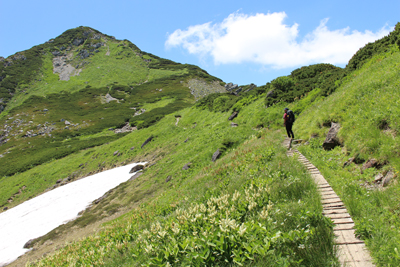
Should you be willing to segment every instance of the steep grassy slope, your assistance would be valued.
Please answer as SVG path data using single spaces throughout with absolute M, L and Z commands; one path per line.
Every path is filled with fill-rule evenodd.
M 128 135 L 107 145 L 91 149 L 74 157 L 68 156 L 55 165 L 66 169 L 81 162 L 89 162 L 86 168 L 93 168 L 103 159 L 108 166 L 117 161 L 157 160 L 156 164 L 146 169 L 143 175 L 116 188 L 102 201 L 83 213 L 82 217 L 52 232 L 38 241 L 36 246 L 40 252 L 51 241 L 57 243 L 64 233 L 79 227 L 84 227 L 113 213 L 118 214 L 134 209 L 116 221 L 107 225 L 105 230 L 94 236 L 67 247 L 55 255 L 42 261 L 37 266 L 60 266 L 72 264 L 118 265 L 135 266 L 152 262 L 163 267 L 168 262 L 174 265 L 211 265 L 218 261 L 219 267 L 236 262 L 252 266 L 263 266 L 267 261 L 281 266 L 305 264 L 309 266 L 336 265 L 332 240 L 332 227 L 321 215 L 320 201 L 314 185 L 304 169 L 292 159 L 287 158 L 280 144 L 283 139 L 282 133 L 255 129 L 261 114 L 266 112 L 262 97 L 253 103 L 244 106 L 235 121 L 240 126 L 232 127 L 227 119 L 231 112 L 215 113 L 194 107 L 178 111 L 181 117 L 177 127 L 175 115 L 169 115 L 153 126 Z M 180 212 L 189 212 L 197 205 L 211 208 L 210 200 L 229 195 L 227 210 L 218 203 L 214 215 L 207 211 L 197 218 L 198 222 L 179 222 L 180 230 L 169 228 L 182 220 Z M 164 237 L 149 236 L 139 243 L 147 242 L 147 247 L 136 243 L 139 236 L 147 227 L 150 233 L 154 227 L 163 227 L 157 230 Z M 151 133 L 155 138 L 142 149 L 129 150 L 132 145 L 138 147 Z M 212 154 L 219 148 L 224 153 L 214 164 L 211 160 Z M 120 157 L 112 156 L 112 151 L 118 150 L 124 152 Z M 190 162 L 190 168 L 183 171 L 182 166 Z M 237 198 L 232 200 L 235 190 L 240 193 Z M 42 170 L 49 169 L 52 163 L 47 163 Z M 30 171 L 42 172 L 39 166 Z M 215 216 L 215 220 L 206 221 L 205 216 L 211 219 Z
M 302 113 L 296 123 L 296 129 L 300 136 L 307 138 L 312 135 L 319 137 L 311 140 L 309 145 L 301 149 L 323 173 L 347 206 L 356 224 L 357 234 L 365 240 L 379 266 L 399 266 L 400 258 L 398 253 L 400 236 L 398 229 L 400 228 L 399 219 L 400 187 L 397 179 L 400 166 L 399 147 L 400 95 L 399 91 L 400 83 L 400 52 L 396 49 L 391 52 L 376 55 L 361 68 L 353 73 L 333 95 L 318 103 Z M 331 120 L 342 124 L 338 136 L 343 146 L 330 151 L 324 151 L 321 146 Z M 383 181 L 378 182 L 374 181 L 380 175 L 394 176 L 390 182 L 383 187 Z M 362 164 L 371 159 L 376 159 L 378 163 L 372 168 L 364 169 Z M 351 164 L 344 164 L 350 158 L 356 159 Z

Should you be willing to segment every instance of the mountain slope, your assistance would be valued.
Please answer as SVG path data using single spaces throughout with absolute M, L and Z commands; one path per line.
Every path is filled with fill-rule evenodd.
M 113 134 L 109 129 L 115 130 L 128 125 L 125 131 L 147 127 L 166 115 L 191 105 L 199 98 L 214 92 L 226 92 L 222 82 L 196 66 L 176 63 L 142 51 L 127 40 L 120 41 L 87 27 L 80 27 L 66 31 L 58 37 L 43 44 L 21 52 L 2 60 L 0 68 L 0 123 L 2 131 L 0 135 L 0 165 L 7 166 L 0 169 L 0 177 L 13 175 L 53 159 L 57 159 L 80 150 L 105 143 L 121 137 L 125 134 Z
M 105 144 L 89 148 L 0 180 L 0 187 L 14 193 L 15 202 L 22 201 L 55 184 L 57 180 L 68 177 L 78 177 L 129 162 L 149 161 L 151 166 L 144 170 L 143 175 L 112 190 L 101 200 L 85 211 L 79 219 L 62 226 L 35 241 L 35 249 L 17 263 L 40 259 L 43 253 L 53 252 L 68 241 L 86 238 L 68 245 L 32 266 L 58 266 L 74 264 L 89 264 L 115 266 L 182 264 L 241 264 L 249 266 L 263 266 L 267 263 L 279 266 L 336 266 L 332 227 L 321 215 L 320 198 L 305 169 L 296 161 L 286 157 L 284 149 L 280 145 L 284 135 L 281 124 L 282 109 L 287 106 L 296 112 L 295 135 L 307 141 L 299 148 L 321 171 L 347 206 L 356 223 L 355 228 L 358 235 L 364 239 L 378 265 L 399 265 L 398 248 L 399 232 L 399 202 L 397 137 L 398 127 L 399 48 L 397 44 L 400 28 L 399 23 L 393 33 L 374 44 L 360 50 L 353 58 L 359 65 L 342 69 L 326 64 L 319 64 L 301 68 L 292 72 L 290 76 L 280 77 L 268 84 L 236 96 L 224 94 L 211 94 L 199 101 L 193 106 L 174 111 L 144 128 Z M 342 145 L 330 151 L 324 151 L 321 146 L 332 121 L 343 125 L 338 137 Z M 108 129 L 70 138 L 66 136 L 62 143 L 74 147 L 77 141 L 110 138 Z M 112 113 L 122 102 L 124 88 L 113 92 L 112 88 L 99 94 L 88 87 L 87 99 L 99 97 L 109 100 L 106 91 L 121 102 L 111 101 Z M 374 182 L 376 174 L 395 173 L 387 187 L 377 186 Z M 171 98 L 165 98 L 155 103 L 147 103 L 147 107 L 154 108 L 170 104 Z M 375 157 L 379 164 L 373 168 L 363 169 L 362 162 Z M 240 112 L 232 125 L 228 118 L 232 111 Z M 218 149 L 222 153 L 214 163 L 211 158 Z M 102 105 L 93 107 L 94 115 L 99 116 Z M 150 136 L 154 138 L 145 147 L 139 148 Z M 176 81 L 165 77 L 165 87 Z M 27 181 L 31 182 L 26 189 L 18 191 Z M 151 81 L 139 88 L 151 88 Z M 95 235 L 90 235 L 101 227 L 102 222 L 104 227 Z M 349 156 L 356 160 L 348 162 Z M 78 109 L 77 105 L 67 110 Z M 0 196 L 5 202 L 8 197 Z M 28 179 L 35 176 L 35 182 Z M 67 239 L 70 232 L 73 238 Z M 182 169 L 187 164 L 191 167 Z

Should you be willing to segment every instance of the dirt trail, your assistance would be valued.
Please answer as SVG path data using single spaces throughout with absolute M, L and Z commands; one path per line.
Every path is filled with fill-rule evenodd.
M 291 148 L 292 139 L 286 138 L 283 144 L 288 150 L 288 156 L 298 155 L 298 160 L 306 166 L 312 177 L 317 185 L 322 198 L 323 212 L 324 215 L 332 220 L 334 225 L 334 231 L 336 238 L 336 244 L 338 245 L 339 259 L 341 266 L 352 267 L 371 267 L 375 266 L 372 262 L 372 260 L 363 240 L 358 239 L 355 235 L 354 223 L 344 204 L 331 187 L 316 167 L 312 164 L 296 149 Z

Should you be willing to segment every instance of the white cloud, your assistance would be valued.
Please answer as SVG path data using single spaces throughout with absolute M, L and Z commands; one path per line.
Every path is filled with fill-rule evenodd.
M 368 31 L 362 32 L 352 31 L 348 28 L 330 31 L 326 25 L 329 19 L 324 19 L 316 29 L 306 35 L 303 40 L 299 40 L 299 25 L 295 23 L 291 26 L 283 23 L 287 15 L 283 12 L 275 13 L 248 15 L 236 13 L 230 15 L 220 23 L 208 23 L 192 26 L 184 30 L 179 29 L 170 34 L 165 44 L 167 48 L 181 46 L 191 54 L 202 56 L 211 56 L 215 64 L 225 64 L 251 62 L 276 68 L 283 68 L 320 63 L 343 64 L 347 63 L 351 57 L 359 48 L 388 34 L 390 29 L 386 26 L 375 33 Z

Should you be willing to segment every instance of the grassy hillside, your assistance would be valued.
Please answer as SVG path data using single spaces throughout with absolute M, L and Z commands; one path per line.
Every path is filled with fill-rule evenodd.
M 37 266 L 62 266 L 72 264 L 86 264 L 118 266 L 154 265 L 163 267 L 168 262 L 173 265 L 217 265 L 243 264 L 247 266 L 263 266 L 267 262 L 283 266 L 305 264 L 309 266 L 337 265 L 332 239 L 332 225 L 321 214 L 321 203 L 314 184 L 304 168 L 293 159 L 287 158 L 280 144 L 283 140 L 283 133 L 256 129 L 261 114 L 266 112 L 262 97 L 251 104 L 244 106 L 235 121 L 240 126 L 232 128 L 228 119 L 230 112 L 216 113 L 194 107 L 181 110 L 178 126 L 174 115 L 167 116 L 153 126 L 128 135 L 107 145 L 91 149 L 74 157 L 69 156 L 59 161 L 58 167 L 64 166 L 65 170 L 79 162 L 89 161 L 87 168 L 94 166 L 101 160 L 105 160 L 107 165 L 120 160 L 157 160 L 156 164 L 146 169 L 143 175 L 136 179 L 125 183 L 109 193 L 108 197 L 83 213 L 82 217 L 52 232 L 38 241 L 36 247 L 62 237 L 62 233 L 78 227 L 82 228 L 113 213 L 130 211 L 107 226 L 103 231 L 80 242 L 74 243 L 54 255 L 39 262 Z M 142 149 L 129 150 L 130 146 L 138 146 L 150 135 L 154 136 L 153 140 Z M 215 163 L 210 160 L 217 148 L 224 153 Z M 124 152 L 119 158 L 114 157 L 111 152 L 118 149 Z M 191 163 L 188 170 L 181 169 L 186 163 Z M 149 232 L 149 236 L 143 236 L 146 228 Z
M 46 43 L 18 53 L 3 60 L 4 64 L 0 64 L 0 124 L 1 128 L 0 139 L 0 179 L 22 172 L 49 161 L 58 159 L 87 148 L 100 145 L 120 138 L 125 134 L 112 134 L 111 130 L 123 127 L 127 123 L 137 129 L 148 127 L 167 115 L 192 105 L 195 101 L 194 92 L 201 97 L 213 92 L 225 92 L 221 81 L 198 67 L 186 64 L 180 64 L 142 51 L 127 40 L 120 41 L 88 27 L 79 27 L 68 31 Z M 0 206 L 5 206 L 2 200 Z
M 285 106 L 293 110 L 297 118 L 294 127 L 295 136 L 305 140 L 299 148 L 319 169 L 345 203 L 355 222 L 356 234 L 364 240 L 378 266 L 400 266 L 399 245 L 399 197 L 398 172 L 400 165 L 398 149 L 399 115 L 400 57 L 399 47 L 400 23 L 389 36 L 358 50 L 344 70 L 328 64 L 318 64 L 300 68 L 265 85 L 246 92 L 246 88 L 238 96 L 204 90 L 203 83 L 214 89 L 221 81 L 194 66 L 178 64 L 141 51 L 131 43 L 101 36 L 116 44 L 100 48 L 103 53 L 115 54 L 115 62 L 127 60 L 136 67 L 134 78 L 122 73 L 116 80 L 104 72 L 104 80 L 86 82 L 80 75 L 71 77 L 71 88 L 67 91 L 57 91 L 66 81 L 55 81 L 61 85 L 52 87 L 36 80 L 39 91 L 24 92 L 16 90 L 15 104 L 10 104 L 0 116 L 0 122 L 9 125 L 20 125 L 11 132 L 17 136 L 0 147 L 7 173 L 0 181 L 0 205 L 11 207 L 52 187 L 58 180 L 68 178 L 74 179 L 106 169 L 132 162 L 146 161 L 150 163 L 141 176 L 125 183 L 107 193 L 104 199 L 83 212 L 81 217 L 58 228 L 35 241 L 34 249 L 17 261 L 15 266 L 28 260 L 35 266 L 101 265 L 110 266 L 236 266 L 338 266 L 331 223 L 321 215 L 320 197 L 306 170 L 294 159 L 287 157 L 281 145 L 285 134 L 282 128 L 282 113 Z M 332 122 L 340 123 L 341 127 L 338 136 L 341 145 L 330 151 L 322 150 L 322 144 Z M 48 135 L 23 139 L 21 130 L 43 129 L 43 124 L 57 128 Z M 190 84 L 202 83 L 200 91 L 207 91 L 207 96 L 197 101 L 186 87 Z M 139 131 L 117 135 L 108 130 L 123 126 L 127 121 Z M 96 77 L 89 70 L 89 66 L 105 68 L 93 53 L 90 63 L 86 63 L 88 77 Z M 383 186 L 373 181 L 380 175 L 392 174 L 392 180 Z M 237 127 L 232 127 L 228 118 L 235 110 Z M 365 169 L 362 164 L 376 158 L 375 167 Z M 215 163 L 210 160 L 218 148 L 222 153 Z M 67 129 L 61 119 L 69 120 L 75 125 Z M 51 55 L 40 63 L 50 67 Z M 48 71 L 43 76 L 46 81 L 55 75 Z M 105 103 L 107 93 L 116 100 Z M 147 110 L 142 115 L 133 116 L 142 108 Z M 140 148 L 148 137 L 153 137 L 151 142 Z M 26 116 L 24 123 L 14 120 Z M 80 58 L 82 48 L 74 52 Z M 35 120 L 30 127 L 29 120 Z

